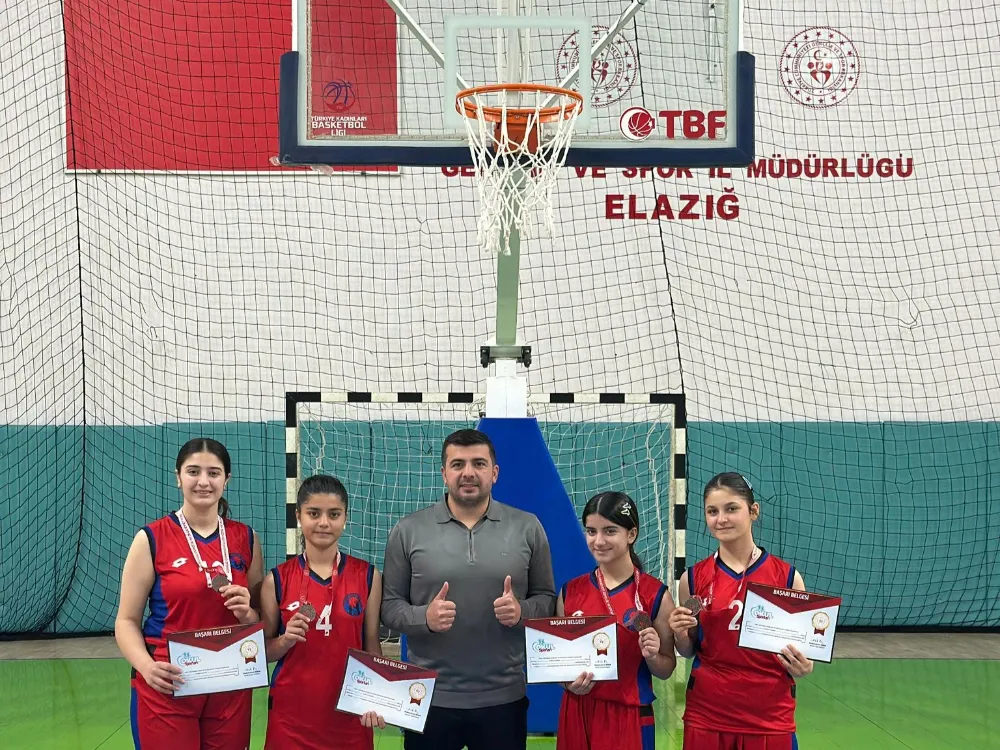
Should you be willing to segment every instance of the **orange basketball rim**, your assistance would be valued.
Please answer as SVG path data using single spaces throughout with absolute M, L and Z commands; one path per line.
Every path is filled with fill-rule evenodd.
M 510 151 L 536 152 L 539 145 L 540 125 L 575 118 L 582 108 L 583 98 L 578 92 L 568 89 L 541 84 L 525 83 L 503 83 L 470 88 L 459 92 L 456 98 L 456 109 L 468 118 L 495 124 L 494 137 L 497 147 L 503 147 Z M 481 99 L 495 95 L 502 99 L 506 94 L 519 95 L 551 95 L 560 103 L 545 107 L 531 106 L 484 105 Z M 506 139 L 503 133 L 506 127 Z

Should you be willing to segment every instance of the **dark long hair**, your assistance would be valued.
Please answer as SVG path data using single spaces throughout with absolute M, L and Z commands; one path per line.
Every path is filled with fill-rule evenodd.
M 628 530 L 634 529 L 639 530 L 639 516 L 638 509 L 634 501 L 625 492 L 609 491 L 600 493 L 592 497 L 585 505 L 581 518 L 585 526 L 589 515 L 596 514 L 613 523 Z M 630 558 L 637 571 L 643 572 L 643 567 L 641 560 L 635 551 L 633 542 L 628 545 Z
M 296 501 L 297 511 L 301 511 L 302 507 L 313 494 L 330 494 L 339 497 L 343 502 L 345 514 L 349 507 L 348 493 L 343 483 L 334 476 L 320 474 L 309 477 L 302 482 L 297 492 Z M 296 532 L 298 548 L 301 553 L 305 548 L 305 538 L 300 528 Z
M 304 480 L 298 490 L 296 500 L 297 509 L 301 509 L 310 496 L 317 494 L 330 494 L 340 497 L 344 505 L 345 512 L 348 508 L 348 493 L 343 483 L 335 477 L 327 475 L 314 475 Z
M 706 485 L 703 496 L 703 500 L 707 500 L 709 493 L 718 489 L 724 489 L 738 496 L 746 502 L 751 509 L 756 500 L 751 483 L 741 474 L 736 472 L 723 472 L 712 478 Z
M 226 478 L 231 476 L 231 457 L 223 444 L 210 438 L 195 438 L 185 443 L 178 452 L 176 462 L 175 471 L 179 474 L 185 462 L 193 455 L 200 452 L 210 453 L 222 462 Z M 223 495 L 219 502 L 219 515 L 223 518 L 229 518 L 229 503 Z

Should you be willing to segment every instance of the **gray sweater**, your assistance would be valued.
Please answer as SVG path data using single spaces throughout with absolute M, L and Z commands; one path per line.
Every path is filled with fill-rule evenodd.
M 452 516 L 445 500 L 401 519 L 390 534 L 385 550 L 381 620 L 386 626 L 407 636 L 408 661 L 439 671 L 432 705 L 454 708 L 477 708 L 515 702 L 525 695 L 524 626 L 504 627 L 495 618 L 493 602 L 502 595 L 505 576 L 511 575 L 513 593 L 521 605 L 522 619 L 553 616 L 556 596 L 548 539 L 536 516 L 491 499 L 485 516 L 470 530 Z M 456 603 L 456 619 L 451 629 L 443 633 L 431 632 L 426 623 L 426 609 L 446 581 L 450 584 L 447 599 Z

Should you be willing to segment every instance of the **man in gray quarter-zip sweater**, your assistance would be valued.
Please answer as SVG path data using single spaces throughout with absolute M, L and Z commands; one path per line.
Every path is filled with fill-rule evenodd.
M 525 657 L 522 619 L 553 616 L 556 596 L 549 543 L 537 516 L 496 501 L 490 494 L 499 474 L 494 447 L 484 432 L 462 429 L 446 438 L 442 451 L 442 473 L 448 492 L 440 502 L 402 518 L 391 532 L 385 550 L 381 620 L 388 627 L 407 636 L 409 662 L 439 671 L 424 733 L 405 732 L 404 750 L 524 750 L 527 739 L 527 703 L 524 670 Z

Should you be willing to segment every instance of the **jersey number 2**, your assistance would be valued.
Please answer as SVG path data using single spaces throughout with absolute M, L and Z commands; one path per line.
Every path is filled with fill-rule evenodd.
M 730 603 L 728 608 L 737 610 L 728 627 L 729 630 L 738 631 L 740 630 L 740 621 L 743 609 L 743 601 L 735 600 Z

